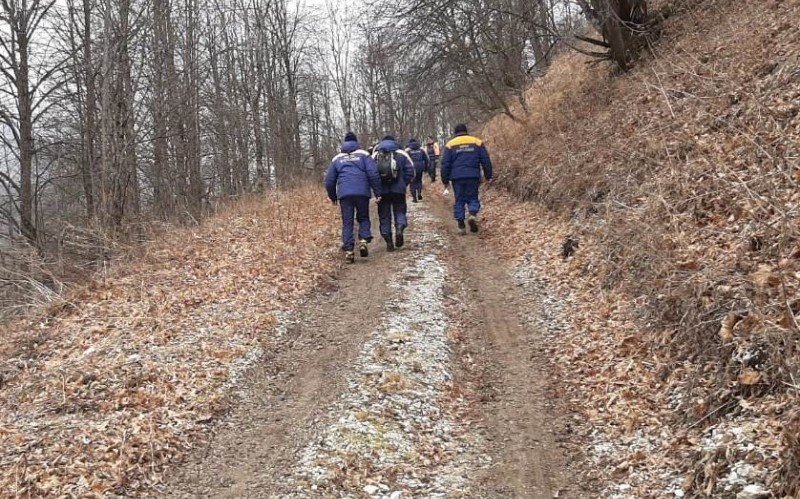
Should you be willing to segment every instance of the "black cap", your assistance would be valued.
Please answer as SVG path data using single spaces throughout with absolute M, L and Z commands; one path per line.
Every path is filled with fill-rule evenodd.
M 357 137 L 355 133 L 351 131 L 349 131 L 345 134 L 344 138 L 344 142 L 357 142 Z
M 465 124 L 461 123 L 455 126 L 454 131 L 455 134 L 465 134 L 468 132 L 467 127 Z
M 390 135 L 385 135 L 382 140 L 387 141 L 395 141 L 395 140 L 394 136 Z

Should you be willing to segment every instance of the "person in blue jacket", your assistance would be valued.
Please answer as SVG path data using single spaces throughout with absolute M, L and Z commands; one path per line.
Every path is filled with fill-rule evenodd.
M 445 186 L 452 183 L 452 188 L 455 199 L 454 208 L 454 217 L 457 222 L 460 235 L 466 234 L 465 214 L 465 205 L 470 213 L 467 221 L 472 233 L 478 232 L 477 216 L 481 206 L 479 198 L 479 188 L 482 178 L 491 181 L 493 177 L 492 164 L 486 148 L 481 140 L 468 134 L 466 124 L 457 124 L 454 130 L 454 136 L 446 145 L 443 153 L 441 167 L 441 178 Z
M 421 145 L 416 139 L 411 138 L 408 143 L 406 152 L 411 159 L 414 167 L 415 175 L 410 185 L 411 188 L 412 200 L 415 203 L 422 200 L 423 178 L 424 174 L 431 168 L 431 161 L 426 151 L 422 149 Z
M 372 192 L 380 202 L 383 187 L 375 162 L 367 152 L 361 149 L 354 132 L 347 132 L 341 147 L 341 153 L 334 157 L 325 175 L 325 184 L 328 196 L 332 203 L 340 205 L 342 220 L 342 249 L 345 253 L 345 258 L 348 263 L 354 263 L 355 257 L 354 218 L 358 221 L 359 251 L 362 257 L 368 257 L 368 244 L 372 239 L 369 211 L 369 202 Z
M 407 187 L 414 177 L 414 169 L 412 160 L 400 147 L 392 135 L 386 135 L 377 145 L 373 153 L 373 158 L 376 162 L 381 179 L 382 187 L 378 209 L 380 225 L 380 232 L 386 243 L 388 251 L 394 251 L 396 247 L 402 247 L 404 243 L 404 230 L 408 226 L 406 196 Z M 393 240 L 392 229 L 393 220 L 396 234 Z

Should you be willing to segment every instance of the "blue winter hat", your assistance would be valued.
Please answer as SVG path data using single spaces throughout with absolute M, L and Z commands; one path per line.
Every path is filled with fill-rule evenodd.
M 357 142 L 357 137 L 355 133 L 351 131 L 349 131 L 345 134 L 344 138 L 344 142 Z
M 455 126 L 454 131 L 455 134 L 464 134 L 468 133 L 467 127 L 465 124 L 461 123 Z

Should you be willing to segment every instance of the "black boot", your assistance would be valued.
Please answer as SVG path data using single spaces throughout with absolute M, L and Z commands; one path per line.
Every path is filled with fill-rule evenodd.
M 395 246 L 391 236 L 390 235 L 388 236 L 384 236 L 384 238 L 386 242 L 387 252 L 391 252 L 395 251 Z
M 395 241 L 395 245 L 398 249 L 399 248 L 403 247 L 404 243 L 404 232 L 405 226 L 399 226 L 397 229 Z
M 468 218 L 468 222 L 470 229 L 471 233 L 477 233 L 479 229 L 477 219 L 477 215 L 471 212 Z

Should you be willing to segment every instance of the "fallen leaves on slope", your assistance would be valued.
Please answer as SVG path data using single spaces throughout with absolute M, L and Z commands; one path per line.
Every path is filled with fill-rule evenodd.
M 512 201 L 505 195 L 490 191 L 486 199 L 486 238 L 503 257 L 515 262 L 524 276 L 520 284 L 528 286 L 538 279 L 543 282 L 533 293 L 551 293 L 567 324 L 544 336 L 554 381 L 554 388 L 576 413 L 573 427 L 581 438 L 572 441 L 586 457 L 595 477 L 603 486 L 604 497 L 680 497 L 698 493 L 705 496 L 735 495 L 747 486 L 778 490 L 783 486 L 778 472 L 782 458 L 790 450 L 783 436 L 793 399 L 785 394 L 752 399 L 734 386 L 725 405 L 712 407 L 700 388 L 710 383 L 693 377 L 694 365 L 675 365 L 658 348 L 658 335 L 670 336 L 669 332 L 643 328 L 636 319 L 644 297 L 633 297 L 618 290 L 602 287 L 604 272 L 594 262 L 599 246 L 592 239 L 581 238 L 579 251 L 568 261 L 560 257 L 561 242 L 574 229 L 568 221 L 545 214 L 541 207 Z M 739 375 L 742 388 L 761 384 L 761 372 L 745 368 Z M 688 402 L 696 412 L 689 419 L 684 415 L 683 406 Z M 713 418 L 721 413 L 731 415 L 725 419 Z
M 503 239 L 535 238 L 530 245 L 552 244 L 551 253 L 541 258 L 557 259 L 561 243 L 567 235 L 581 240 L 575 259 L 565 263 L 572 275 L 552 262 L 542 263 L 574 291 L 577 300 L 604 307 L 616 306 L 617 321 L 580 319 L 605 332 L 599 336 L 586 325 L 587 333 L 573 341 L 592 342 L 574 361 L 590 356 L 598 361 L 582 373 L 590 378 L 611 373 L 621 361 L 654 368 L 652 377 L 637 367 L 631 372 L 645 376 L 636 393 L 644 414 L 638 420 L 654 422 L 648 427 L 665 433 L 657 447 L 670 449 L 663 464 L 683 473 L 683 480 L 668 490 L 702 496 L 736 495 L 752 484 L 786 496 L 800 493 L 800 450 L 793 432 L 797 430 L 800 365 L 797 345 L 800 340 L 800 195 L 798 188 L 800 129 L 800 27 L 789 20 L 800 17 L 800 3 L 793 1 L 737 2 L 730 0 L 675 2 L 675 14 L 665 22 L 661 39 L 628 75 L 611 78 L 602 67 L 586 67 L 582 57 L 573 53 L 553 62 L 553 70 L 529 90 L 530 114 L 521 125 L 499 116 L 488 125 L 484 134 L 498 168 L 497 182 L 519 198 L 532 200 L 564 218 L 539 218 L 559 229 L 521 233 L 509 228 Z M 626 427 L 626 413 L 604 419 L 603 397 L 595 402 L 604 427 Z M 606 343 L 626 329 L 637 354 L 625 347 L 615 351 Z M 592 385 L 592 394 L 609 386 L 602 382 Z
M 236 202 L 197 228 L 179 230 L 162 241 L 148 245 L 142 258 L 118 263 L 109 275 L 101 275 L 67 298 L 68 306 L 50 315 L 12 324 L 0 349 L 0 469 L 0 495 L 45 495 L 83 497 L 128 493 L 158 483 L 165 465 L 178 459 L 194 443 L 193 437 L 225 407 L 233 381 L 277 339 L 270 335 L 278 313 L 331 277 L 336 265 L 332 255 L 336 250 L 335 211 L 327 208 L 318 189 L 302 188 Z

